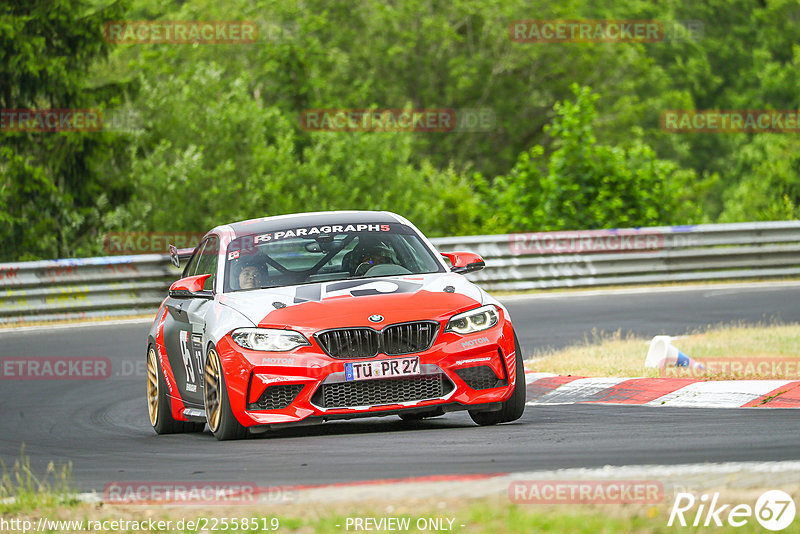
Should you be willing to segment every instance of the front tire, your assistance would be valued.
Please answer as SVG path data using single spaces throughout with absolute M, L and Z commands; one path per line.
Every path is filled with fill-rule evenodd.
M 227 388 L 219 357 L 215 349 L 211 347 L 207 354 L 204 375 L 204 401 L 207 423 L 215 438 L 219 441 L 244 438 L 248 433 L 248 429 L 239 423 L 231 411 Z
M 514 421 L 520 418 L 524 412 L 526 400 L 526 386 L 522 352 L 520 348 L 518 340 L 515 333 L 514 338 L 515 344 L 516 378 L 514 391 L 508 400 L 504 401 L 500 410 L 491 412 L 469 411 L 469 415 L 476 424 L 483 426 L 489 426 Z
M 167 434 L 201 432 L 206 424 L 187 421 L 179 421 L 172 418 L 170 401 L 168 396 L 166 383 L 157 358 L 155 347 L 151 345 L 148 349 L 147 366 L 147 390 L 148 412 L 150 422 L 157 434 Z

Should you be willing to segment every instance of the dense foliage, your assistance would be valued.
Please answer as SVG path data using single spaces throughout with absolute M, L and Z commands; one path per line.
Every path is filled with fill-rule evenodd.
M 800 109 L 800 50 L 795 33 L 800 24 L 800 2 L 785 0 L 635 1 L 423 0 L 288 1 L 280 0 L 5 0 L 0 6 L 0 109 L 95 108 L 105 110 L 106 126 L 99 132 L 0 132 L 0 261 L 101 254 L 103 233 L 114 231 L 203 231 L 223 222 L 267 215 L 329 209 L 387 209 L 403 214 L 431 235 L 446 235 L 798 218 L 800 214 L 800 141 L 796 133 L 668 133 L 659 127 L 660 112 L 672 109 Z M 484 131 L 414 132 L 310 132 L 301 127 L 300 115 L 305 109 L 440 108 L 491 110 L 496 122 Z M 103 37 L 103 23 L 116 20 L 253 20 L 259 25 L 258 41 L 250 44 L 109 44 Z M 519 43 L 509 39 L 509 23 L 521 19 L 656 19 L 667 29 L 665 39 L 651 43 Z

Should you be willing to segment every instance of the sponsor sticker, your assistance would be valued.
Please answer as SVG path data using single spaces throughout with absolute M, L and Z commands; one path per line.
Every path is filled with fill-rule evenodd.
M 294 365 L 295 363 L 294 359 L 290 357 L 263 357 L 261 360 L 261 365 Z
M 470 348 L 479 345 L 485 344 L 490 342 L 489 337 L 482 337 L 474 339 L 470 340 L 464 341 L 461 344 L 463 348 Z
M 329 225 L 299 228 L 260 234 L 253 236 L 253 244 L 257 244 L 291 238 L 300 237 L 310 237 L 323 234 L 333 234 L 363 232 L 391 232 L 391 225 L 387 224 L 348 224 L 346 225 Z

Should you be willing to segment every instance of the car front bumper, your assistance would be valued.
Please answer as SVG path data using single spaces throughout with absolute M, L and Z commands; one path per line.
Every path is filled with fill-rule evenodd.
M 512 393 L 515 385 L 516 367 L 514 333 L 510 322 L 502 317 L 497 325 L 487 330 L 463 336 L 452 332 L 443 332 L 443 324 L 430 348 L 422 352 L 400 356 L 379 355 L 368 359 L 336 359 L 327 355 L 311 334 L 305 333 L 311 344 L 283 353 L 256 351 L 242 348 L 227 335 L 217 345 L 224 373 L 232 412 L 239 422 L 247 427 L 292 426 L 334 420 L 418 412 L 439 413 L 463 409 L 496 410 Z M 419 356 L 420 374 L 402 377 L 347 380 L 344 364 L 351 362 L 389 360 Z

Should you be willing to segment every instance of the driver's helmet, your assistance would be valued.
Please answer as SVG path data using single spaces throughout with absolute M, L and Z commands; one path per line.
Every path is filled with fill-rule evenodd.
M 369 266 L 391 263 L 397 263 L 393 249 L 383 242 L 375 242 L 358 247 L 356 254 L 356 265 L 361 266 L 365 264 Z

